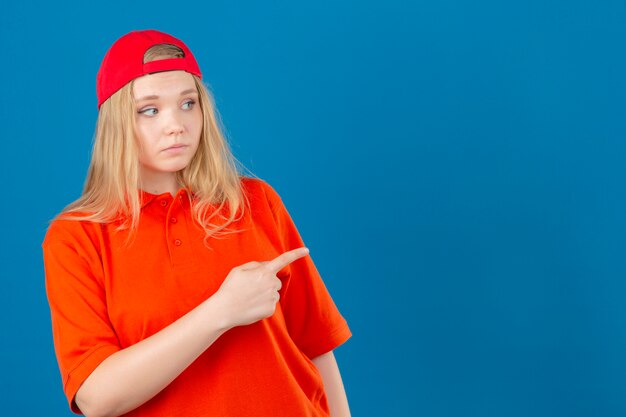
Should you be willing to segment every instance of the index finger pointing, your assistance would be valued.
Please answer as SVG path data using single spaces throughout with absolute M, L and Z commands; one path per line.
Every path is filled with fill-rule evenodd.
M 267 262 L 266 266 L 275 273 L 276 273 L 289 264 L 294 261 L 305 256 L 309 253 L 309 248 L 303 247 L 288 251 Z

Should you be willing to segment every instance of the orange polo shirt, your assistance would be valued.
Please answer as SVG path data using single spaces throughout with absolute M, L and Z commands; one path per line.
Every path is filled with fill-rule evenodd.
M 116 224 L 100 224 L 82 221 L 56 220 L 50 225 L 43 244 L 47 294 L 50 306 L 55 349 L 62 377 L 64 390 L 73 411 L 80 413 L 73 400 L 80 385 L 105 358 L 152 335 L 187 313 L 216 292 L 231 269 L 247 262 L 269 260 L 286 251 L 305 245 L 278 194 L 265 181 L 242 177 L 242 183 L 251 205 L 243 219 L 231 225 L 242 232 L 209 239 L 210 249 L 203 245 L 204 231 L 192 220 L 189 199 L 182 189 L 173 198 L 169 193 L 155 195 L 144 192 L 138 232 L 130 245 L 125 245 L 127 232 L 115 232 Z M 305 256 L 282 269 L 278 275 L 282 280 L 281 296 L 274 315 L 258 322 L 228 330 L 169 385 L 152 399 L 126 416 L 183 416 L 276 417 L 329 416 L 329 411 L 321 374 L 310 360 L 339 346 L 351 336 L 350 329 L 333 302 L 310 256 Z

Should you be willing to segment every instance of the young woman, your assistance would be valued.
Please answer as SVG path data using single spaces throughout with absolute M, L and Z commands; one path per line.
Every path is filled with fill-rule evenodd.
M 51 223 L 43 243 L 47 293 L 51 311 L 54 341 L 65 393 L 72 411 L 90 416 L 289 416 L 350 416 L 349 409 L 340 374 L 332 351 L 351 336 L 350 329 L 333 302 L 277 192 L 263 180 L 240 175 L 216 119 L 212 99 L 201 80 L 201 72 L 190 50 L 178 39 L 156 30 L 129 32 L 114 43 L 105 56 L 97 76 L 98 118 L 92 158 L 83 194 Z

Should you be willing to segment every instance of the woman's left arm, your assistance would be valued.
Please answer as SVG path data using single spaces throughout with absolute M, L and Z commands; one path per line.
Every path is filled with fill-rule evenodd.
M 332 350 L 331 351 L 312 359 L 312 361 L 319 370 L 323 380 L 324 386 L 328 401 L 331 417 L 351 417 L 348 403 L 341 376 Z

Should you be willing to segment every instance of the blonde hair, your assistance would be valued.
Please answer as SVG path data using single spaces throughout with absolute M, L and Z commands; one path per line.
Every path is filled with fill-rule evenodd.
M 66 207 L 57 218 L 61 219 L 82 220 L 104 223 L 119 221 L 118 230 L 128 229 L 132 232 L 136 231 L 141 211 L 138 144 L 135 134 L 135 119 L 134 100 L 132 92 L 134 79 L 102 103 L 98 115 L 91 160 L 82 196 Z M 194 194 L 190 199 L 193 217 L 205 232 L 205 244 L 211 236 L 216 237 L 236 231 L 228 229 L 228 225 L 241 219 L 244 214 L 244 203 L 249 204 L 242 188 L 238 166 L 239 162 L 235 159 L 221 130 L 212 96 L 199 78 L 192 74 L 197 89 L 203 120 L 203 126 L 198 149 L 187 167 L 175 174 L 179 184 Z M 156 60 L 183 56 L 183 51 L 173 45 L 163 44 L 151 47 L 144 56 L 144 63 Z

